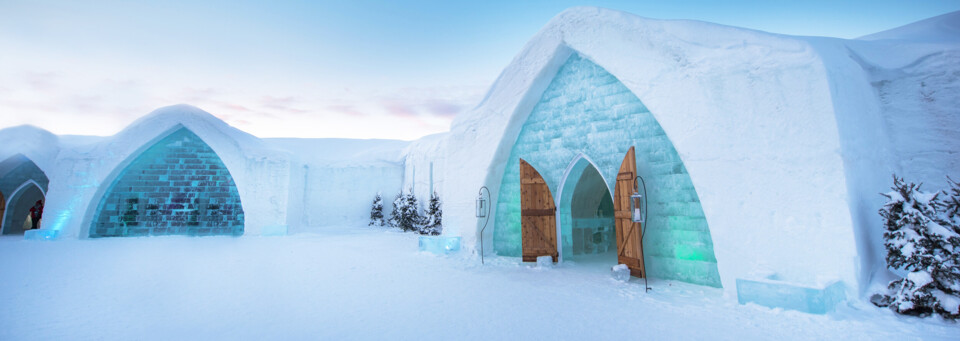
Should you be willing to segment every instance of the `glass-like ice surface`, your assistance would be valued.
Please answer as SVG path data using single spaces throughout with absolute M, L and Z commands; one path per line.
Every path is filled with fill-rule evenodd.
M 817 288 L 795 285 L 775 280 L 754 280 L 736 279 L 738 299 L 740 304 L 753 303 L 772 308 L 778 308 L 794 310 L 815 314 L 824 314 L 833 310 L 841 302 L 845 300 L 845 293 L 843 283 L 838 281 L 821 289 Z
M 601 67 L 575 53 L 559 70 L 524 123 L 505 166 L 498 197 L 493 237 L 495 250 L 499 255 L 517 256 L 521 254 L 519 158 L 526 160 L 543 176 L 555 197 L 559 196 L 557 190 L 569 165 L 581 153 L 594 162 L 611 194 L 622 159 L 631 146 L 636 147 L 637 171 L 646 181 L 649 211 L 643 242 L 646 266 L 650 277 L 664 278 L 717 287 L 721 285 L 711 237 L 696 191 L 680 157 L 668 137 L 655 118 L 640 100 L 615 77 Z
M 461 237 L 457 236 L 456 237 L 442 236 L 420 236 L 418 240 L 418 246 L 419 250 L 436 254 L 450 254 L 459 251 L 461 246 Z
M 99 203 L 90 233 L 91 237 L 166 235 L 176 234 L 189 235 L 242 235 L 244 230 L 244 215 L 239 194 L 233 179 L 220 157 L 201 139 L 187 128 L 181 128 L 162 139 L 136 157 L 113 181 Z

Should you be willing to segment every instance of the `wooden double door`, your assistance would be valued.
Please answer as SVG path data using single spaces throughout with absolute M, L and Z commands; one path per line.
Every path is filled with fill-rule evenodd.
M 524 262 L 534 262 L 538 256 L 551 256 L 554 262 L 558 261 L 559 254 L 558 245 L 556 206 L 551 192 L 546 182 L 537 170 L 524 160 L 520 159 L 522 257 Z M 642 247 L 642 225 L 631 220 L 630 197 L 637 188 L 636 177 L 636 162 L 635 151 L 632 146 L 626 154 L 618 172 L 614 196 L 615 226 L 618 262 L 627 265 L 632 275 L 638 277 L 645 277 Z

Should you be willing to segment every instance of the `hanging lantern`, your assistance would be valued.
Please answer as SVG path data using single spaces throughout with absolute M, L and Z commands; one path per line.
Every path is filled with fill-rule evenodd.
M 643 195 L 636 192 L 630 196 L 630 200 L 631 220 L 636 223 L 644 223 L 645 218 L 644 213 L 646 207 L 643 207 Z
M 488 209 L 486 207 L 487 203 L 481 192 L 481 193 L 476 200 L 476 217 L 481 218 L 486 217 L 486 213 Z

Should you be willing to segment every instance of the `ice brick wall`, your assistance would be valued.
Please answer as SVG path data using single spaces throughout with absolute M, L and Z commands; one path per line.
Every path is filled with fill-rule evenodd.
M 48 184 L 48 179 L 44 172 L 33 162 L 28 158 L 20 154 L 17 154 L 0 163 L 0 192 L 7 198 L 11 197 L 16 189 L 20 187 L 25 181 L 32 180 L 46 192 Z
M 517 256 L 521 254 L 519 158 L 526 160 L 543 175 L 555 198 L 561 197 L 557 191 L 564 172 L 580 152 L 595 163 L 611 192 L 621 163 L 628 149 L 635 145 L 638 172 L 646 181 L 649 199 L 649 215 L 643 244 L 648 273 L 653 277 L 664 278 L 717 287 L 721 286 L 711 236 L 696 191 L 677 152 L 655 118 L 639 99 L 614 77 L 599 66 L 575 53 L 560 69 L 523 125 L 507 162 L 498 197 L 494 230 L 494 249 L 501 255 Z
M 244 230 L 244 216 L 239 194 L 231 175 L 218 155 L 196 135 L 183 127 L 164 138 L 138 156 L 117 176 L 99 203 L 90 233 L 91 237 L 162 235 L 174 234 L 197 235 L 242 235 Z

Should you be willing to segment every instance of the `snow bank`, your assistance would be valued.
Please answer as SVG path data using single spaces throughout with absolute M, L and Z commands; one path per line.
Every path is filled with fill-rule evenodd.
M 543 271 L 499 257 L 488 258 L 484 267 L 476 259 L 438 256 L 417 250 L 417 235 L 343 226 L 318 233 L 271 238 L 187 237 L 115 238 L 90 241 L 66 240 L 48 244 L 0 237 L 0 303 L 0 339 L 79 340 L 312 340 L 341 339 L 460 340 L 529 340 L 554 339 L 637 340 L 638 335 L 657 340 L 956 340 L 956 323 L 896 316 L 887 310 L 858 305 L 824 317 L 737 303 L 718 296 L 718 290 L 674 282 L 650 280 L 651 292 L 645 292 L 643 280 L 632 279 L 625 283 L 610 279 L 610 267 L 592 263 L 563 263 L 552 271 Z

